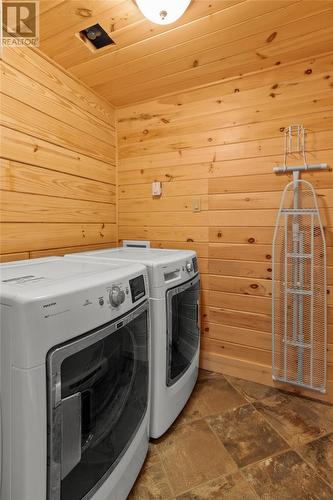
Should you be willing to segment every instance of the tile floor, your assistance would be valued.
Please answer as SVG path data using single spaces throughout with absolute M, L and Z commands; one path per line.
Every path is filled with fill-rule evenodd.
M 300 500 L 333 499 L 333 407 L 296 396 L 287 394 L 266 386 L 223 375 L 200 371 L 198 383 L 187 405 L 170 430 L 159 439 L 152 442 L 146 462 L 129 496 L 130 500 L 164 499 L 193 500 L 227 499 L 234 500 Z

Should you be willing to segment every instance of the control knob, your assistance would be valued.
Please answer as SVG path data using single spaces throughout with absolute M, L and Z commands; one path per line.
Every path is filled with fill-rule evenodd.
M 121 305 L 125 300 L 125 293 L 120 287 L 115 285 L 114 287 L 113 285 L 109 293 L 110 304 L 115 307 L 117 307 Z
M 192 272 L 193 270 L 193 266 L 192 262 L 187 262 L 186 265 L 186 269 L 188 273 Z

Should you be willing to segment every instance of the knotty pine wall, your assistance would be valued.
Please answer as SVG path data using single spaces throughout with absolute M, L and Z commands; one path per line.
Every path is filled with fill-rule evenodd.
M 30 258 L 114 245 L 117 238 L 116 227 L 115 112 L 113 107 L 86 87 L 70 76 L 40 53 L 27 48 L 21 49 L 8 48 L 4 50 L 1 66 L 1 182 L 1 227 L 0 252 L 2 261 Z
M 276 214 L 282 189 L 290 179 L 272 173 L 273 167 L 283 162 L 283 127 L 293 123 L 303 123 L 307 130 L 308 161 L 333 163 L 333 53 L 331 53 L 241 77 L 233 80 L 124 108 L 118 111 L 119 181 L 119 238 L 124 239 L 150 239 L 154 247 L 189 248 L 197 250 L 202 276 L 202 342 L 201 367 L 272 385 L 271 372 L 271 245 Z M 302 176 L 315 184 L 324 212 L 328 247 L 329 305 L 329 392 L 323 399 L 333 400 L 333 172 L 321 172 Z M 151 181 L 163 182 L 163 193 L 161 199 L 151 199 Z M 192 210 L 193 200 L 201 203 L 201 211 L 195 214 Z

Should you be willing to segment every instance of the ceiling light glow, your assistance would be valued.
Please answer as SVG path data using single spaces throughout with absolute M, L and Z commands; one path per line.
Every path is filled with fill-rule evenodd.
M 142 13 L 146 18 L 152 22 L 157 24 L 164 25 L 170 24 L 178 20 L 182 16 L 192 0 L 136 0 L 136 4 Z

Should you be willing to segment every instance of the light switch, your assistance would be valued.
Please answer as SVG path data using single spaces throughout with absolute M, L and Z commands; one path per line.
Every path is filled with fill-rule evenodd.
M 152 196 L 161 196 L 162 192 L 162 187 L 161 182 L 157 181 L 154 181 L 152 184 Z
M 200 199 L 192 199 L 192 211 L 195 212 L 200 212 L 201 210 L 201 208 Z

